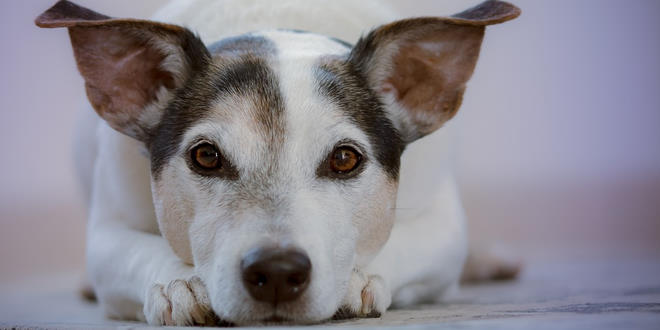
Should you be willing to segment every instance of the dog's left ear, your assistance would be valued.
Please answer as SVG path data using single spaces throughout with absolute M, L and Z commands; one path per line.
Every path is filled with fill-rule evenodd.
M 206 65 L 210 57 L 208 51 L 201 41 L 187 29 L 178 26 L 136 19 L 116 19 L 100 14 L 65 0 L 59 2 L 36 18 L 35 22 L 39 27 L 50 28 L 64 27 L 68 28 L 78 68 L 85 81 L 86 90 L 89 101 L 99 115 L 114 129 L 144 142 L 148 139 L 150 129 L 158 123 L 163 108 L 175 89 L 181 87 L 192 74 Z
M 466 83 L 471 76 L 475 66 L 486 26 L 507 21 L 517 17 L 521 13 L 518 8 L 505 2 L 491 0 L 453 16 L 444 18 L 430 17 L 401 20 L 375 29 L 366 36 L 360 39 L 350 54 L 349 60 L 366 74 L 369 86 L 380 94 L 388 109 L 391 118 L 407 143 L 432 132 L 454 116 L 460 106 Z

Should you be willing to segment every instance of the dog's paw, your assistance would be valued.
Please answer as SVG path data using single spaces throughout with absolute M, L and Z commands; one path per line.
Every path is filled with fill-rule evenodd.
M 344 299 L 340 308 L 335 315 L 333 319 L 343 319 L 356 317 L 367 318 L 376 318 L 381 316 L 391 304 L 391 294 L 384 281 L 379 275 L 368 275 L 358 270 L 354 270 L 349 283 L 349 289 L 347 295 Z
M 195 276 L 187 280 L 175 280 L 166 285 L 156 284 L 151 287 L 147 294 L 144 306 L 144 315 L 147 322 L 151 325 L 173 325 L 178 326 L 201 325 L 214 325 L 218 323 L 218 320 L 212 309 L 205 285 L 199 277 Z
M 481 247 L 473 247 L 470 251 L 463 270 L 461 281 L 465 283 L 499 280 L 508 280 L 516 278 L 520 272 L 523 266 L 522 260 L 513 253 L 497 246 L 486 248 Z

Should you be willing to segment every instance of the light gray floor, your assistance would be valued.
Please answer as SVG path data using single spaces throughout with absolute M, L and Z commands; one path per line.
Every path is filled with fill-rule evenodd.
M 318 328 L 343 327 L 424 329 L 600 329 L 660 329 L 660 261 L 653 257 L 632 259 L 573 261 L 537 261 L 529 263 L 519 279 L 515 281 L 463 287 L 460 293 L 445 305 L 420 306 L 413 309 L 388 311 L 381 319 L 364 319 L 332 322 L 314 326 Z M 76 276 L 63 275 L 30 282 L 26 281 L 11 288 L 4 288 L 0 299 L 0 327 L 57 328 L 145 328 L 145 324 L 107 321 L 96 304 L 84 302 L 75 294 Z

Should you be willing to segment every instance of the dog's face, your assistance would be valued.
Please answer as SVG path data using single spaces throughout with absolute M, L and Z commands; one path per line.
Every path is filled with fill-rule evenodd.
M 44 27 L 68 27 L 76 57 L 92 106 L 112 127 L 143 142 L 151 158 L 153 199 L 161 232 L 178 256 L 195 267 L 208 289 L 213 308 L 220 318 L 240 325 L 271 319 L 312 322 L 333 316 L 346 292 L 352 270 L 364 266 L 386 242 L 393 222 L 400 156 L 406 144 L 437 129 L 457 112 L 466 83 L 474 69 L 485 26 L 517 17 L 516 7 L 493 1 L 451 18 L 424 18 L 399 21 L 376 29 L 353 46 L 328 37 L 295 31 L 267 31 L 226 39 L 206 47 L 192 33 L 180 27 L 145 21 L 113 19 L 64 2 L 42 15 L 36 22 Z
M 344 62 L 351 48 L 329 38 L 308 33 L 273 31 L 242 36 L 222 41 L 209 47 L 211 56 L 209 65 L 184 86 L 169 104 L 150 141 L 154 198 L 161 229 L 179 255 L 192 262 L 207 285 L 215 308 L 222 318 L 237 321 L 276 317 L 301 322 L 331 317 L 343 297 L 352 268 L 373 256 L 387 239 L 393 218 L 399 158 L 404 144 L 374 93 L 367 88 L 364 79 L 350 73 Z M 304 292 L 294 300 L 273 304 L 271 296 L 263 300 L 244 286 L 245 262 L 261 249 L 295 250 L 307 257 L 311 266 Z

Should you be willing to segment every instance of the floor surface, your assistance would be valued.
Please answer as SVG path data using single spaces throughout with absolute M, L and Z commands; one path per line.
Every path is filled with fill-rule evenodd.
M 467 286 L 447 304 L 422 306 L 413 309 L 391 310 L 379 319 L 362 319 L 331 322 L 313 326 L 317 328 L 340 327 L 422 329 L 599 329 L 660 329 L 660 263 L 658 258 L 648 257 L 636 259 L 575 261 L 539 261 L 527 263 L 525 270 L 516 281 Z M 146 324 L 111 321 L 104 318 L 98 304 L 85 302 L 74 292 L 78 282 L 77 276 L 63 275 L 40 279 L 26 280 L 12 288 L 3 287 L 0 299 L 0 328 L 113 328 L 130 329 L 147 328 Z M 42 289 L 47 282 L 52 284 L 49 290 Z

